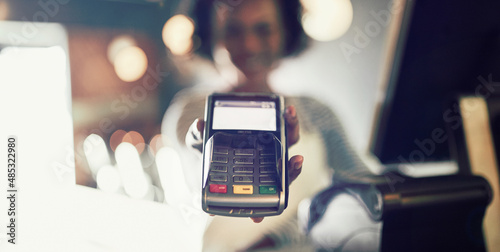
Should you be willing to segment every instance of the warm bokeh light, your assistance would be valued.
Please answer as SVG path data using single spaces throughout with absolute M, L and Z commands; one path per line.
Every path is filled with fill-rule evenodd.
M 353 18 L 353 8 L 350 0 L 301 0 L 305 10 L 302 19 L 303 27 L 307 35 L 316 40 L 321 41 L 330 41 L 340 37 L 350 28 Z
M 136 46 L 130 46 L 120 50 L 117 54 L 114 59 L 114 68 L 116 73 L 121 80 L 128 82 L 132 82 L 136 81 L 142 77 L 145 73 L 147 69 L 148 64 L 148 60 L 146 55 L 144 51 L 140 48 Z
M 140 158 L 139 154 L 134 146 L 130 143 L 124 142 L 119 145 L 116 150 L 115 155 L 116 160 L 119 172 L 123 186 L 125 191 L 130 197 L 138 199 L 148 199 L 152 200 L 154 198 L 154 194 L 150 181 L 146 175 L 143 169 Z
M 127 133 L 126 131 L 119 129 L 112 134 L 110 138 L 110 147 L 112 151 L 115 151 L 118 145 L 122 142 L 123 138 Z
M 145 142 L 143 137 L 139 132 L 135 131 L 130 131 L 123 136 L 122 142 L 124 142 L 131 143 L 137 150 L 139 154 L 142 154 L 145 148 Z
M 157 152 L 156 159 L 156 163 L 160 180 L 163 188 L 165 192 L 188 192 L 190 191 L 186 184 L 181 162 L 180 158 L 176 150 L 172 148 L 168 147 L 163 147 Z M 181 193 L 165 193 L 164 197 L 167 204 L 176 205 L 186 200 Z
M 114 167 L 110 165 L 100 168 L 96 176 L 96 179 L 97 187 L 105 192 L 114 193 L 120 192 L 122 186 L 121 182 L 120 175 L 115 167 Z
M 155 156 L 153 154 L 151 150 L 151 148 L 148 144 L 144 144 L 144 150 L 142 154 L 141 153 L 141 158 L 142 164 L 145 169 L 147 169 L 153 165 L 154 165 L 155 160 Z
M 7 2 L 2 0 L 0 0 L 0 21 L 3 20 L 7 20 L 7 19 L 9 15 L 9 6 Z
M 123 35 L 116 37 L 109 43 L 107 52 L 108 60 L 112 63 L 114 64 L 115 59 L 119 52 L 123 49 L 130 47 L 136 46 L 136 42 L 134 38 L 132 36 L 128 35 Z
M 229 53 L 225 47 L 218 45 L 216 45 L 214 49 L 213 57 L 219 73 L 222 78 L 228 83 L 236 83 L 238 82 L 239 74 L 238 75 L 239 71 L 234 65 L 231 60 L 231 57 Z
M 163 28 L 162 32 L 162 36 L 164 44 L 168 47 L 173 54 L 178 55 L 182 55 L 186 54 L 191 50 L 193 46 L 192 37 L 194 30 L 194 24 L 191 19 L 184 15 L 179 14 L 172 17 L 166 22 Z
M 84 140 L 83 147 L 86 159 L 93 176 L 95 176 L 98 172 L 103 166 L 110 165 L 111 163 L 108 151 L 105 143 L 103 139 L 99 135 L 95 134 L 91 134 Z
M 164 146 L 162 139 L 162 135 L 161 134 L 157 134 L 150 140 L 149 146 L 150 154 L 151 152 L 152 156 L 155 156 L 159 149 Z

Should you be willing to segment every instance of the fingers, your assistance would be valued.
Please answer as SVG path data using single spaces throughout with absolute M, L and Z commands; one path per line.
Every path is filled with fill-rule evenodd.
M 291 105 L 286 108 L 285 115 L 284 115 L 286 123 L 287 131 L 288 147 L 289 147 L 296 143 L 299 139 L 299 124 L 297 116 L 295 106 Z
M 259 223 L 263 221 L 264 217 L 251 217 L 252 221 L 255 223 Z
M 203 119 L 198 118 L 191 124 L 186 134 L 185 138 L 185 142 L 186 146 L 200 152 L 202 151 L 203 133 L 203 129 L 204 123 Z
M 203 135 L 205 123 L 203 119 L 204 118 L 200 118 L 196 119 L 196 127 L 200 134 L 201 138 L 203 138 Z
M 289 178 L 290 182 L 288 183 L 291 183 L 298 177 L 302 170 L 303 160 L 304 160 L 303 156 L 299 155 L 297 155 L 290 158 L 289 163 Z

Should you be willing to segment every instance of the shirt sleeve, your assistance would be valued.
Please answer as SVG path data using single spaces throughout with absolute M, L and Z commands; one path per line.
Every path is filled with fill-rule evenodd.
M 329 107 L 314 99 L 302 97 L 298 99 L 297 106 L 298 113 L 302 114 L 300 123 L 306 127 L 319 131 L 323 139 L 326 150 L 328 164 L 334 171 L 333 180 L 337 181 L 341 180 L 348 181 L 352 180 L 361 181 L 372 174 L 364 162 L 360 158 L 358 154 L 352 147 L 344 131 L 341 123 L 338 118 Z

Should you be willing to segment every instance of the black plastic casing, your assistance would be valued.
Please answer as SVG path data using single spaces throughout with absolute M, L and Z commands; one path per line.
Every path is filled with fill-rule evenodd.
M 285 107 L 283 97 L 275 94 L 259 93 L 215 93 L 208 96 L 206 100 L 205 113 L 205 127 L 203 140 L 202 181 L 202 209 L 206 212 L 211 214 L 238 217 L 259 217 L 277 215 L 281 214 L 287 206 L 288 202 L 288 185 L 289 181 L 288 170 L 288 152 L 286 134 L 286 127 L 284 116 Z M 254 185 L 253 195 L 234 195 L 228 185 L 228 193 L 212 193 L 209 191 L 210 177 L 210 165 L 214 156 L 214 145 L 220 144 L 220 142 L 238 142 L 238 146 L 244 145 L 244 148 L 255 148 L 257 153 L 261 148 L 274 148 L 274 153 L 277 178 L 276 186 L 277 190 L 276 194 L 270 195 L 260 195 Z M 275 103 L 276 115 L 276 131 L 252 130 L 215 130 L 212 128 L 214 107 L 216 101 L 271 101 Z M 261 175 L 259 169 L 254 167 L 254 172 L 255 180 Z M 231 179 L 231 173 L 229 173 L 228 181 Z

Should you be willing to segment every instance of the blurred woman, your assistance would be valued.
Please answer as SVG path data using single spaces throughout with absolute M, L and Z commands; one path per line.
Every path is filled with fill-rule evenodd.
M 297 55 L 304 49 L 306 40 L 300 21 L 300 2 L 296 0 L 201 0 L 195 5 L 193 18 L 196 24 L 195 34 L 200 38 L 201 44 L 197 53 L 211 60 L 215 50 L 226 50 L 238 78 L 217 90 L 204 90 L 196 87 L 179 93 L 173 101 L 164 118 L 162 131 L 167 141 L 173 141 L 182 154 L 186 182 L 193 191 L 201 193 L 201 146 L 203 125 L 202 121 L 206 96 L 212 92 L 275 92 L 268 80 L 269 74 L 278 66 L 281 59 Z M 290 150 L 290 154 L 297 154 L 290 159 L 289 172 L 292 180 L 297 178 L 290 188 L 289 206 L 282 215 L 253 220 L 261 223 L 257 226 L 246 219 L 230 217 L 215 217 L 205 233 L 204 246 L 206 251 L 231 251 L 263 247 L 282 248 L 287 251 L 293 250 L 302 251 L 309 246 L 307 240 L 299 230 L 297 222 L 297 210 L 301 200 L 312 196 L 331 183 L 332 174 L 337 179 L 348 179 L 354 176 L 359 177 L 369 173 L 365 166 L 357 157 L 348 144 L 340 123 L 328 107 L 311 98 L 303 97 L 285 97 L 287 111 L 285 116 L 289 133 L 288 137 L 294 145 Z

